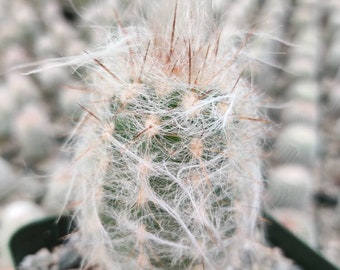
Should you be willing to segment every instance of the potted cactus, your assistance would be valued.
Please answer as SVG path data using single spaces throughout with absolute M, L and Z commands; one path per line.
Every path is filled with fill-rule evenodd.
M 82 256 L 88 264 L 99 265 L 101 269 L 219 269 L 229 266 L 245 269 L 251 261 L 243 259 L 252 252 L 254 233 L 259 211 L 262 184 L 259 159 L 260 149 L 259 142 L 265 120 L 260 112 L 261 103 L 256 92 L 242 75 L 243 62 L 242 55 L 250 35 L 246 33 L 232 40 L 221 23 L 214 22 L 210 1 L 162 1 L 146 10 L 143 24 L 127 27 L 119 26 L 112 39 L 100 49 L 88 53 L 80 60 L 91 72 L 89 87 L 91 94 L 90 103 L 81 105 L 85 113 L 75 136 L 74 182 L 76 214 L 82 239 Z
M 69 197 L 74 210 L 78 229 L 74 239 L 80 234 L 81 239 L 72 255 L 73 266 L 78 267 L 78 246 L 81 254 L 82 269 L 134 269 L 295 269 L 292 263 L 286 263 L 279 251 L 262 246 L 255 237 L 256 223 L 259 217 L 262 180 L 260 169 L 260 144 L 266 119 L 261 112 L 262 100 L 248 80 L 247 49 L 252 34 L 235 30 L 241 22 L 232 17 L 245 17 L 236 10 L 245 10 L 264 1 L 236 3 L 237 8 L 229 12 L 228 21 L 221 11 L 225 1 L 194 0 L 142 1 L 125 1 L 115 6 L 127 12 L 129 7 L 140 8 L 138 15 L 120 19 L 122 11 L 115 13 L 117 28 L 102 47 L 89 51 L 80 57 L 52 60 L 52 66 L 74 65 L 89 70 L 88 82 L 89 101 L 80 105 L 84 113 L 71 141 L 75 155 L 73 164 L 74 174 Z M 53 250 L 55 245 L 64 244 L 71 227 L 69 218 L 52 217 L 33 223 L 20 230 L 11 238 L 10 245 L 15 263 L 19 265 L 26 253 L 33 253 L 44 246 Z M 285 253 L 306 269 L 337 269 L 292 236 L 269 215 L 264 215 L 268 225 L 267 237 L 270 242 L 281 247 Z M 40 268 L 43 264 L 37 256 L 26 269 Z M 47 261 L 48 268 L 53 266 Z
M 89 102 L 81 104 L 84 114 L 71 140 L 75 155 L 73 163 L 72 203 L 81 237 L 80 250 L 85 265 L 94 265 L 102 269 L 222 269 L 246 269 L 250 267 L 254 253 L 256 224 L 259 215 L 262 184 L 260 157 L 260 142 L 266 120 L 261 112 L 262 100 L 244 75 L 243 70 L 248 61 L 244 55 L 251 36 L 250 32 L 230 32 L 235 26 L 224 25 L 222 16 L 215 16 L 211 0 L 189 0 L 140 3 L 142 22 L 124 28 L 117 14 L 117 28 L 106 43 L 80 57 L 59 60 L 51 66 L 76 65 L 89 70 L 88 78 Z

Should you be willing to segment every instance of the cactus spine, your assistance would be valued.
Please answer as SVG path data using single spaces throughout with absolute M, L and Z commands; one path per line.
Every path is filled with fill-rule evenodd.
M 244 268 L 247 261 L 242 259 L 249 250 L 253 241 L 262 185 L 259 160 L 260 147 L 258 143 L 262 130 L 263 123 L 258 96 L 242 75 L 242 52 L 247 42 L 248 35 L 234 48 L 223 37 L 222 24 L 214 28 L 209 1 L 163 1 L 146 14 L 143 27 L 119 28 L 113 41 L 100 50 L 85 56 L 92 59 L 88 66 L 93 75 L 90 87 L 93 91 L 90 102 L 84 106 L 85 115 L 78 128 L 76 139 L 75 176 L 74 188 L 78 194 L 77 199 L 79 228 L 83 238 L 83 255 L 91 265 L 97 263 L 104 269 L 223 269 Z

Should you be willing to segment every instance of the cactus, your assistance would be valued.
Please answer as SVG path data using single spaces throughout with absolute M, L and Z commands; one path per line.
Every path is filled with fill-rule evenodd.
M 308 170 L 301 165 L 293 164 L 288 164 L 286 165 L 282 165 L 272 169 L 268 171 L 269 176 L 268 183 L 268 188 L 267 192 L 268 202 L 267 202 L 270 207 L 278 208 L 285 207 L 303 210 L 306 210 L 311 205 L 313 186 L 313 179 Z
M 230 267 L 246 269 L 251 263 L 248 259 L 254 239 L 254 232 L 259 209 L 262 184 L 259 159 L 260 149 L 259 141 L 264 123 L 259 97 L 242 75 L 242 53 L 249 38 L 247 32 L 234 49 L 222 38 L 221 25 L 213 26 L 208 1 L 169 1 L 155 5 L 145 16 L 144 26 L 119 28 L 112 41 L 104 45 L 102 49 L 86 55 L 78 61 L 92 60 L 85 64 L 93 74 L 89 88 L 93 89 L 89 103 L 81 105 L 85 114 L 78 127 L 78 133 L 75 137 L 74 184 L 76 210 L 82 241 L 82 252 L 87 264 L 98 265 L 103 269 L 218 269 Z
M 318 88 L 317 83 L 315 80 L 311 80 L 307 79 L 308 80 L 299 80 L 292 84 L 288 91 L 288 95 L 289 99 L 300 100 L 312 102 L 316 102 L 318 97 Z
M 287 127 L 290 124 L 300 124 L 298 123 L 309 125 L 313 125 L 317 122 L 318 114 L 318 109 L 317 105 L 313 102 L 302 100 L 298 100 L 294 101 L 290 102 L 288 106 L 283 109 L 281 115 L 283 125 L 284 123 Z
M 295 163 L 311 167 L 314 164 L 317 146 L 317 136 L 316 132 L 314 128 L 306 124 L 301 124 L 297 123 L 291 125 L 284 128 L 278 137 L 274 149 L 274 156 L 278 162 L 287 164 L 288 163 Z
M 40 107 L 30 104 L 25 107 L 15 120 L 15 126 L 16 136 L 18 140 L 21 150 L 22 155 L 25 160 L 30 163 L 40 162 L 48 157 L 53 147 L 53 143 L 50 129 L 51 125 L 44 112 L 44 108 Z

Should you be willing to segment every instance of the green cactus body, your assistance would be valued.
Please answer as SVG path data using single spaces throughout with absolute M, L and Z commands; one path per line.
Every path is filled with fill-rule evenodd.
M 241 54 L 244 44 L 233 49 L 214 32 L 203 27 L 208 21 L 206 1 L 188 1 L 165 7 L 172 12 L 156 31 L 151 27 L 139 28 L 122 28 L 113 44 L 107 46 L 106 50 L 88 54 L 94 60 L 91 66 L 93 95 L 90 102 L 84 108 L 86 114 L 79 126 L 76 147 L 74 189 L 79 193 L 77 198 L 79 227 L 83 237 L 83 254 L 89 264 L 99 263 L 104 269 L 201 269 L 225 269 L 229 266 L 244 268 L 244 262 L 241 258 L 252 242 L 257 217 L 262 186 L 259 161 L 259 139 L 264 121 L 259 113 L 260 104 L 257 95 L 247 82 L 241 77 Z

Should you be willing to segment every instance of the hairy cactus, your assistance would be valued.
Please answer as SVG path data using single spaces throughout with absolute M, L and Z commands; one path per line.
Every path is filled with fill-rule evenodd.
M 76 148 L 74 186 L 76 193 L 77 216 L 82 237 L 82 253 L 88 264 L 98 264 L 104 269 L 224 269 L 228 267 L 242 269 L 248 264 L 258 215 L 262 185 L 259 157 L 260 148 L 259 143 L 264 122 L 260 109 L 261 104 L 255 91 L 242 76 L 242 53 L 250 35 L 246 33 L 236 46 L 223 39 L 222 25 L 214 26 L 209 1 L 162 1 L 151 7 L 139 27 L 120 27 L 111 40 L 99 50 L 84 56 L 81 60 L 92 60 L 85 64 L 91 72 L 91 100 L 86 105 L 82 105 L 85 115 L 78 127 L 75 143 Z

